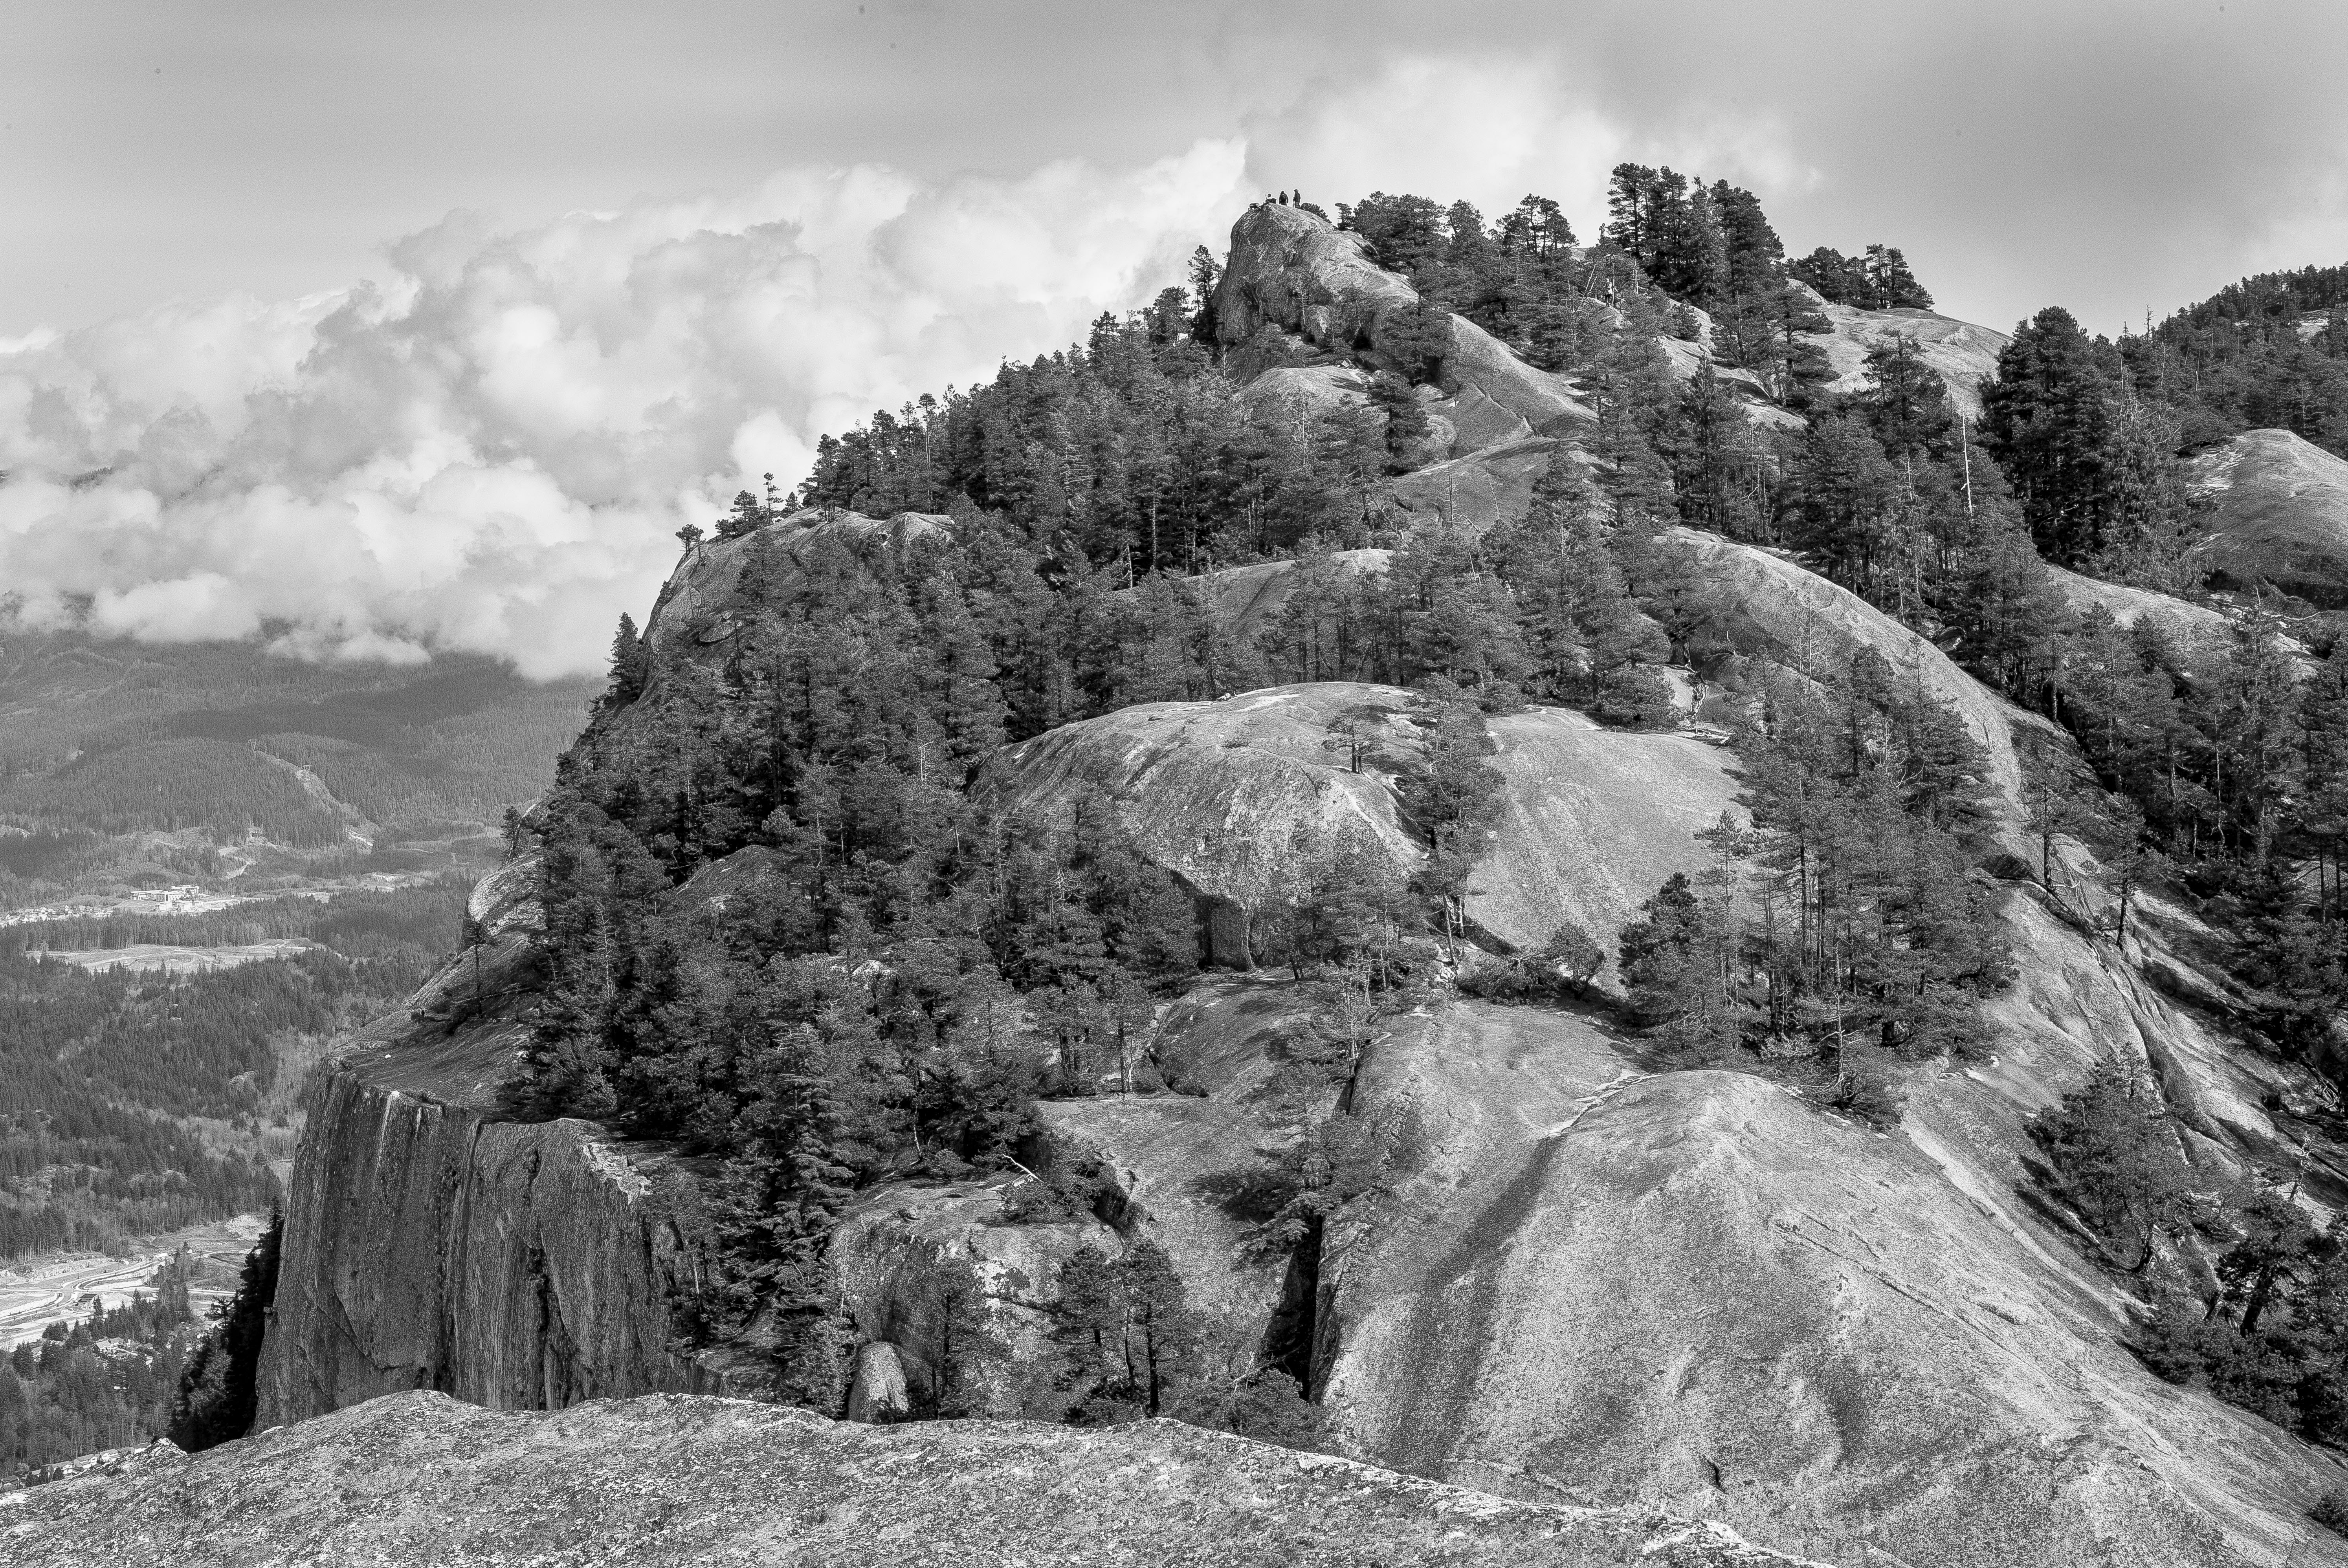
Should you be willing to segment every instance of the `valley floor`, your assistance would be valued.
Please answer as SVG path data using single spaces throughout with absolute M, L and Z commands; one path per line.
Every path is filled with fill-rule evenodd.
M 48 1323 L 84 1318 L 98 1307 L 120 1307 L 135 1291 L 149 1291 L 149 1281 L 184 1245 L 196 1265 L 191 1285 L 191 1304 L 201 1319 L 214 1302 L 232 1295 L 238 1269 L 265 1227 L 267 1215 L 254 1212 L 143 1241 L 128 1258 L 80 1252 L 21 1260 L 0 1269 L 0 1352 L 38 1338 Z

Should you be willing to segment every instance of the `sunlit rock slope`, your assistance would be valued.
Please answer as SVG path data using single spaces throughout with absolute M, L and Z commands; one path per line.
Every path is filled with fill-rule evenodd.
M 1727 1530 L 1640 1507 L 1601 1511 L 1512 1501 L 1159 1420 L 1093 1434 L 1059 1427 L 979 1422 L 878 1427 L 837 1423 L 798 1410 L 719 1399 L 669 1397 L 592 1404 L 548 1417 L 497 1414 L 416 1392 L 188 1458 L 164 1449 L 94 1475 L 0 1499 L 0 1562 L 29 1568 L 169 1562 L 192 1568 L 351 1568 L 388 1563 L 729 1568 L 772 1565 L 1056 1564 L 1063 1568 L 1371 1568 L 1437 1562 L 1473 1568 L 1761 1568 L 1792 1560 L 1746 1546 Z
M 2348 609 L 2348 463 L 2285 430 L 2252 430 L 2238 436 L 2189 465 L 2189 484 L 2208 510 L 2193 559 L 2215 586 L 2248 589 L 2266 585 L 2324 609 Z
M 1213 950 L 1220 962 L 1246 963 L 1248 925 L 1273 902 L 1288 902 L 1315 866 L 1341 848 L 1365 849 L 1406 876 L 1424 853 L 1398 809 L 1396 782 L 1424 750 L 1416 698 L 1399 689 L 1344 682 L 1269 688 L 1209 702 L 1144 704 L 1065 727 L 1004 751 L 981 782 L 982 795 L 1002 803 L 1066 801 L 1083 789 L 1106 793 L 1143 853 L 1180 877 L 1210 905 Z M 1672 870 L 1694 868 L 1703 854 L 1684 824 L 1711 825 L 1735 794 L 1720 749 L 1689 736 L 1604 731 L 1571 711 L 1535 708 L 1494 723 L 1509 821 L 1479 866 L 1467 907 L 1471 920 L 1506 944 L 1535 947 L 1569 917 L 1609 945 L 1632 910 Z M 1348 725 L 1366 737 L 1361 766 L 1354 769 Z

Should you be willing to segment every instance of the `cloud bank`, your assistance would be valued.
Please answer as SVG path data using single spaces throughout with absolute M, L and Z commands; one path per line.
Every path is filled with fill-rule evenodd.
M 927 183 L 880 167 L 785 171 L 736 196 L 652 200 L 502 233 L 461 212 L 390 247 L 388 282 L 275 304 L 242 297 L 165 306 L 71 332 L 43 331 L 0 345 L 0 603 L 17 623 L 168 642 L 272 634 L 278 651 L 307 658 L 420 661 L 435 648 L 499 654 L 536 679 L 599 669 L 617 615 L 642 611 L 674 558 L 681 522 L 710 523 L 759 473 L 794 483 L 809 466 L 818 436 L 922 393 L 988 377 L 998 363 L 1076 341 L 1099 311 L 1132 309 L 1179 277 L 1191 247 L 1217 240 L 1241 201 L 1242 145 L 1214 139 L 1136 169 L 1056 161 L 1016 180 L 973 175 Z

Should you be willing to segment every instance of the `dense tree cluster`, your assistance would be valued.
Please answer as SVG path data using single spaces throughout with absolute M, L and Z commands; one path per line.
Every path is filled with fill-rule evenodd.
M 279 845 L 322 849 L 344 843 L 345 822 L 306 793 L 291 768 L 273 763 L 249 745 L 211 739 L 191 738 L 149 743 L 88 753 L 63 770 L 18 781 L 0 792 L 0 813 L 38 820 L 48 825 L 112 835 L 145 830 L 208 829 L 221 842 L 237 842 L 252 830 Z
M 916 1419 L 975 1415 L 1005 1401 L 989 1397 L 990 1385 L 1010 1382 L 1021 1415 L 1093 1428 L 1163 1416 L 1296 1448 L 1316 1446 L 1321 1412 L 1303 1399 L 1293 1378 L 1281 1368 L 1258 1366 L 1253 1346 L 1241 1343 L 1211 1315 L 1194 1307 L 1179 1270 L 1161 1245 L 1144 1237 L 1129 1243 L 1115 1256 L 1087 1243 L 1062 1261 L 1054 1282 L 1056 1305 L 1053 1342 L 1046 1356 L 1013 1366 L 1010 1348 L 991 1330 L 977 1270 L 968 1259 L 934 1245 L 917 1251 L 909 1286 L 923 1332 L 913 1346 L 921 1370 L 908 1390 Z
M 2248 427 L 2285 428 L 2341 456 L 2348 456 L 2348 267 L 2306 268 L 2294 272 L 2260 274 L 2230 285 L 2209 299 L 2177 313 L 2144 336 L 2127 335 L 2119 346 L 2142 395 L 2177 409 L 2180 446 L 2196 447 Z
M 54 1321 L 39 1337 L 0 1357 L 0 1477 L 15 1478 L 26 1471 L 101 1450 L 141 1444 L 164 1431 L 195 1335 L 185 1263 L 175 1259 L 152 1279 L 153 1295 L 137 1291 L 121 1307 L 96 1307 L 86 1319 Z
M 1933 299 L 1915 279 L 1900 249 L 1871 243 L 1861 256 L 1849 257 L 1825 246 L 1788 265 L 1789 275 L 1810 287 L 1829 302 L 1872 310 L 1931 309 Z
M 1696 880 L 1675 874 L 1622 933 L 1621 966 L 1633 1012 L 1694 1060 L 1713 1060 L 1741 1047 L 1775 1060 L 1822 1058 L 1834 1068 L 1833 1098 L 1871 1115 L 1897 1114 L 1892 1062 L 1980 1055 L 1986 1040 L 1975 1004 L 2005 979 L 2009 957 L 1985 894 L 1967 875 L 1988 822 L 1989 778 L 1985 755 L 1953 709 L 1869 650 L 1840 671 L 1773 677 L 1740 741 L 1751 826 L 1725 823 L 1711 835 L 1725 862 Z
M 2034 1119 L 2030 1129 L 2043 1158 L 2035 1172 L 2042 1190 L 2085 1228 L 2112 1266 L 2135 1276 L 2157 1308 L 2138 1332 L 2137 1348 L 2152 1369 L 2173 1381 L 2193 1383 L 2316 1441 L 2348 1445 L 2348 1250 L 2301 1206 L 2296 1190 L 2267 1183 L 2209 1190 L 2180 1153 L 2178 1136 L 2158 1091 L 2116 1061 L 2099 1062 L 2085 1083 Z

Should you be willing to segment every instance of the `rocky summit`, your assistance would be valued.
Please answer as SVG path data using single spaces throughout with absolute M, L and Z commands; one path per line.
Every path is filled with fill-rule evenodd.
M 1750 1547 L 1728 1529 L 1642 1508 L 1603 1509 L 1517 1501 L 1157 1420 L 1091 1435 L 1035 1424 L 860 1426 L 767 1405 L 684 1396 L 592 1402 L 546 1416 L 497 1413 L 425 1391 L 389 1397 L 191 1458 L 163 1443 L 70 1481 L 0 1497 L 0 1562 L 19 1568 L 167 1562 L 191 1568 L 523 1568 L 951 1565 L 964 1568 L 1385 1568 L 1437 1562 L 1467 1568 L 1798 1568 L 1799 1559 Z

